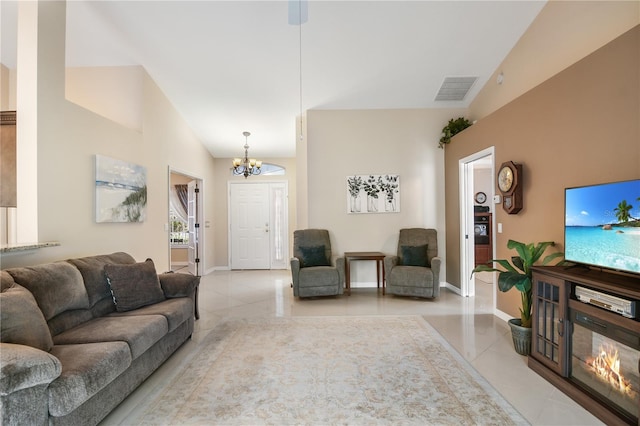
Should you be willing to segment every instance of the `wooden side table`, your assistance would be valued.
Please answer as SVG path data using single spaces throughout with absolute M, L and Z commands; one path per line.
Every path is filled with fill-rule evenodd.
M 347 295 L 351 295 L 350 276 L 350 262 L 353 260 L 376 260 L 377 286 L 379 289 L 382 282 L 382 294 L 385 295 L 385 279 L 384 260 L 385 254 L 380 252 L 344 252 L 345 262 L 345 282 Z M 382 276 L 382 281 L 381 280 L 381 274 Z

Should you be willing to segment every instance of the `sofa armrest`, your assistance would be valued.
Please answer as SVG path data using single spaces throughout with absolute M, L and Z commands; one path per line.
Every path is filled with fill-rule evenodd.
M 34 387 L 44 384 L 49 384 L 61 374 L 62 368 L 60 361 L 52 355 L 39 349 L 28 346 L 8 343 L 0 343 L 0 395 L 5 396 L 20 390 Z
M 191 297 L 194 293 L 200 282 L 200 277 L 187 274 L 168 272 L 170 273 L 163 273 L 158 275 L 162 289 L 166 298 Z
M 158 275 L 162 289 L 166 298 L 170 299 L 171 298 L 188 297 L 192 299 L 194 304 L 194 310 L 195 320 L 199 319 L 198 292 L 199 290 L 200 276 L 195 276 L 187 274 L 169 272 L 167 273 L 163 273 Z

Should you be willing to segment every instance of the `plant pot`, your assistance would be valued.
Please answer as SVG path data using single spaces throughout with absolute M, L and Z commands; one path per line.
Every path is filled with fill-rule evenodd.
M 508 321 L 510 327 L 512 332 L 512 337 L 515 349 L 518 354 L 527 356 L 530 354 L 531 350 L 532 328 L 522 327 L 520 318 L 513 318 Z

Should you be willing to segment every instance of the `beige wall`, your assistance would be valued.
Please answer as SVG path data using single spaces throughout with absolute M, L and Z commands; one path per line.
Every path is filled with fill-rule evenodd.
M 123 66 L 121 67 L 87 67 L 65 68 L 65 75 L 66 86 L 65 91 L 66 99 L 90 110 L 95 113 L 124 126 L 138 131 L 142 131 L 142 94 L 142 84 L 145 74 L 144 68 L 140 66 Z
M 552 0 L 547 3 L 527 30 L 470 105 L 468 114 L 472 120 L 481 119 L 571 65 L 593 52 L 640 23 L 640 2 L 623 0 L 591 1 L 576 1 Z M 502 71 L 505 81 L 499 86 L 495 80 Z
M 480 121 L 455 137 L 446 148 L 446 206 L 447 222 L 447 275 L 449 283 L 459 286 L 459 240 L 459 222 L 458 160 L 488 147 L 495 146 L 496 168 L 504 161 L 512 160 L 524 165 L 524 208 L 518 215 L 508 215 L 500 208 L 496 208 L 496 221 L 502 223 L 504 232 L 496 235 L 497 258 L 505 258 L 512 255 L 506 248 L 507 239 L 529 242 L 551 240 L 559 244 L 558 249 L 563 251 L 564 199 L 564 188 L 574 186 L 640 178 L 640 25 Z M 518 315 L 519 293 L 512 291 L 498 294 L 497 309 L 514 316 Z
M 16 110 L 15 88 L 16 86 L 16 73 L 0 63 L 0 111 Z
M 216 219 L 212 224 L 212 231 L 216 235 L 215 244 L 215 254 L 214 267 L 218 269 L 229 269 L 229 231 L 229 221 L 228 212 L 229 182 L 244 182 L 257 183 L 261 182 L 286 181 L 288 186 L 289 244 L 289 253 L 292 253 L 292 235 L 297 226 L 296 211 L 297 173 L 295 158 L 261 158 L 262 161 L 285 167 L 286 172 L 284 176 L 267 176 L 259 175 L 250 177 L 246 179 L 242 176 L 235 176 L 231 175 L 232 158 L 215 158 L 216 169 L 215 180 L 216 184 L 207 195 L 213 195 L 215 206 L 214 215 Z M 243 147 L 239 146 L 239 150 Z
M 214 186 L 215 165 L 213 159 L 152 80 L 145 73 L 141 87 L 142 99 L 141 103 L 142 133 L 119 125 L 65 99 L 64 52 L 64 2 L 40 2 L 39 7 L 39 55 L 37 91 L 38 124 L 37 162 L 30 165 L 38 175 L 38 240 L 43 241 L 59 241 L 62 246 L 21 253 L 3 254 L 1 259 L 2 267 L 29 265 L 73 257 L 121 251 L 127 251 L 140 261 L 151 256 L 160 272 L 168 269 L 169 250 L 168 235 L 164 227 L 168 220 L 168 167 L 187 172 L 204 180 L 205 189 Z M 147 168 L 148 201 L 146 222 L 141 223 L 95 223 L 94 202 L 94 158 L 96 154 L 104 155 L 139 164 Z M 202 256 L 206 269 L 214 264 L 213 229 L 205 229 L 205 245 Z M 205 220 L 214 221 L 214 196 L 205 197 Z
M 347 251 L 380 251 L 391 254 L 396 253 L 399 228 L 422 227 L 435 228 L 438 232 L 440 255 L 444 257 L 445 212 L 444 207 L 444 151 L 437 147 L 442 128 L 450 118 L 466 114 L 464 109 L 413 109 L 409 110 L 312 110 L 307 112 L 307 177 L 308 209 L 308 227 L 329 229 L 334 255 L 339 255 Z M 347 214 L 346 176 L 368 174 L 400 174 L 400 213 Z M 375 269 L 372 262 L 356 262 L 352 277 L 355 284 L 375 282 Z M 444 272 L 440 280 L 446 279 Z

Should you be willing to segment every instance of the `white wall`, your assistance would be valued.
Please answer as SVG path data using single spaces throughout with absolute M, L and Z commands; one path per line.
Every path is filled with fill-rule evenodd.
M 327 228 L 331 234 L 333 255 L 341 255 L 346 251 L 381 251 L 388 254 L 396 254 L 399 229 L 409 227 L 424 227 L 437 229 L 440 256 L 444 256 L 445 211 L 444 206 L 444 150 L 437 148 L 442 129 L 449 119 L 465 115 L 465 109 L 412 109 L 408 110 L 312 110 L 307 112 L 307 165 L 308 221 L 299 218 L 299 223 L 308 223 L 308 228 Z M 400 178 L 400 213 L 347 214 L 346 176 L 367 174 L 398 174 Z M 352 272 L 353 286 L 375 284 L 375 262 L 356 262 Z M 445 281 L 446 274 L 444 270 L 440 280 Z
M 132 130 L 98 115 L 65 99 L 64 47 L 65 35 L 65 2 L 39 2 L 37 104 L 38 116 L 37 160 L 28 165 L 37 172 L 38 240 L 43 241 L 59 241 L 62 246 L 21 253 L 2 254 L 2 268 L 29 265 L 73 257 L 122 251 L 128 252 L 141 261 L 151 256 L 160 272 L 168 269 L 169 249 L 168 234 L 164 227 L 168 220 L 168 167 L 187 172 L 204 180 L 204 190 L 214 186 L 215 165 L 213 159 L 155 84 L 146 73 L 141 80 L 142 132 Z M 94 158 L 97 153 L 145 166 L 147 171 L 148 200 L 146 221 L 142 223 L 95 223 L 94 200 L 95 175 Z M 214 264 L 213 229 L 205 229 L 206 244 L 202 255 L 205 269 Z M 205 196 L 204 220 L 214 221 L 214 196 Z M 18 121 L 21 116 L 18 104 Z M 30 173 L 24 170 L 17 173 Z

